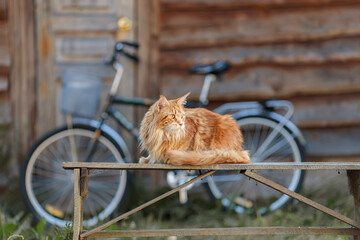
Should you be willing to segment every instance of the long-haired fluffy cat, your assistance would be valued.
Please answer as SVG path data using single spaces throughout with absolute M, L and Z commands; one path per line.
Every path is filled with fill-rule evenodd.
M 243 139 L 239 127 L 233 119 L 228 115 L 221 115 L 202 108 L 185 108 L 184 105 L 186 98 L 190 93 L 189 93 L 175 100 L 167 100 L 162 94 L 159 100 L 152 105 L 142 120 L 140 129 L 141 143 L 142 150 L 146 149 L 149 153 L 148 157 L 140 159 L 140 163 L 164 163 L 176 165 L 206 165 L 217 164 L 240 163 L 250 163 L 248 152 L 242 149 Z

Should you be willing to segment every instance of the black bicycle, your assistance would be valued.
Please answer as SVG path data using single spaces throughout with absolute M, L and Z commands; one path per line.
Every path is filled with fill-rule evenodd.
M 138 44 L 131 42 L 117 42 L 111 60 L 106 63 L 112 65 L 116 71 L 112 85 L 109 91 L 106 103 L 98 121 L 90 119 L 96 111 L 100 92 L 102 88 L 101 79 L 89 76 L 84 76 L 76 72 L 65 72 L 63 77 L 62 110 L 70 116 L 76 117 L 67 117 L 67 125 L 51 131 L 39 139 L 30 150 L 23 166 L 21 183 L 23 196 L 28 207 L 35 215 L 37 219 L 45 218 L 48 223 L 63 226 L 73 218 L 73 173 L 62 169 L 62 163 L 66 161 L 81 162 L 134 162 L 126 144 L 121 135 L 106 124 L 107 119 L 111 118 L 138 140 L 139 138 L 138 129 L 114 106 L 120 104 L 149 106 L 156 101 L 145 98 L 125 98 L 116 96 L 124 69 L 118 60 L 121 55 L 133 61 L 139 61 L 136 56 L 127 51 L 127 48 L 138 48 Z M 293 106 L 289 101 L 270 100 L 262 102 L 246 102 L 226 103 L 212 111 L 222 114 L 231 114 L 240 127 L 244 137 L 244 148 L 249 150 L 252 162 L 305 162 L 304 151 L 304 139 L 300 131 L 290 120 L 293 113 Z M 239 213 L 257 211 L 262 213 L 280 208 L 289 201 L 289 197 L 264 186 L 258 185 L 235 171 L 220 171 L 198 184 L 206 186 L 212 198 L 219 199 L 224 207 L 231 208 Z M 91 173 L 88 189 L 89 193 L 83 204 L 83 225 L 92 226 L 111 215 L 124 201 L 129 183 L 129 172 L 125 171 L 108 171 Z M 190 71 L 204 76 L 204 83 L 197 103 L 190 103 L 190 107 L 202 107 L 208 104 L 207 97 L 210 89 L 211 83 L 228 70 L 229 64 L 224 61 L 219 61 L 214 64 L 193 66 Z M 298 191 L 303 183 L 304 170 L 264 170 L 259 173 L 293 191 Z M 167 175 L 167 181 L 171 187 L 175 187 L 195 176 L 197 172 L 179 171 L 170 171 Z M 187 190 L 198 185 L 194 185 L 180 192 L 180 202 L 187 202 Z

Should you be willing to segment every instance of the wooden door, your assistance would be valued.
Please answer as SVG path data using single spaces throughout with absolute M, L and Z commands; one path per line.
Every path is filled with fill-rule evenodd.
M 135 25 L 134 0 L 68 0 L 64 1 L 52 0 L 42 0 L 37 2 L 36 10 L 37 22 L 37 29 L 38 67 L 37 71 L 38 75 L 37 93 L 37 135 L 39 136 L 50 129 L 65 122 L 63 115 L 59 110 L 59 106 L 61 86 L 61 76 L 64 70 L 69 69 L 75 69 L 90 74 L 95 74 L 102 77 L 105 87 L 103 90 L 103 96 L 108 89 L 115 71 L 111 68 L 103 65 L 102 60 L 104 56 L 110 56 L 115 42 L 119 40 L 135 40 L 135 34 L 134 27 L 129 31 L 124 31 L 118 27 L 118 20 L 126 16 Z M 120 94 L 123 96 L 132 96 L 134 91 L 134 73 L 135 65 L 131 62 L 124 59 L 125 74 L 120 87 Z M 127 116 L 132 116 L 132 109 L 126 108 L 121 108 Z

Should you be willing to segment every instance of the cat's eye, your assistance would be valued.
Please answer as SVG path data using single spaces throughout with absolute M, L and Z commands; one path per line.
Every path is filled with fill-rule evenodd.
M 169 116 L 171 119 L 175 119 L 175 115 L 174 114 L 170 114 Z

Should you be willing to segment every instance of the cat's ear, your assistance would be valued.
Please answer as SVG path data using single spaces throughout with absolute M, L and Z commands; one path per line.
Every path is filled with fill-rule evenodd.
M 160 96 L 160 97 L 158 101 L 156 103 L 156 108 L 158 112 L 165 106 L 170 104 L 169 103 L 166 98 L 165 96 L 161 95 Z
M 192 92 L 188 92 L 188 93 L 181 97 L 177 99 L 176 98 L 176 102 L 180 105 L 185 105 L 186 104 L 186 100 L 187 96 Z

